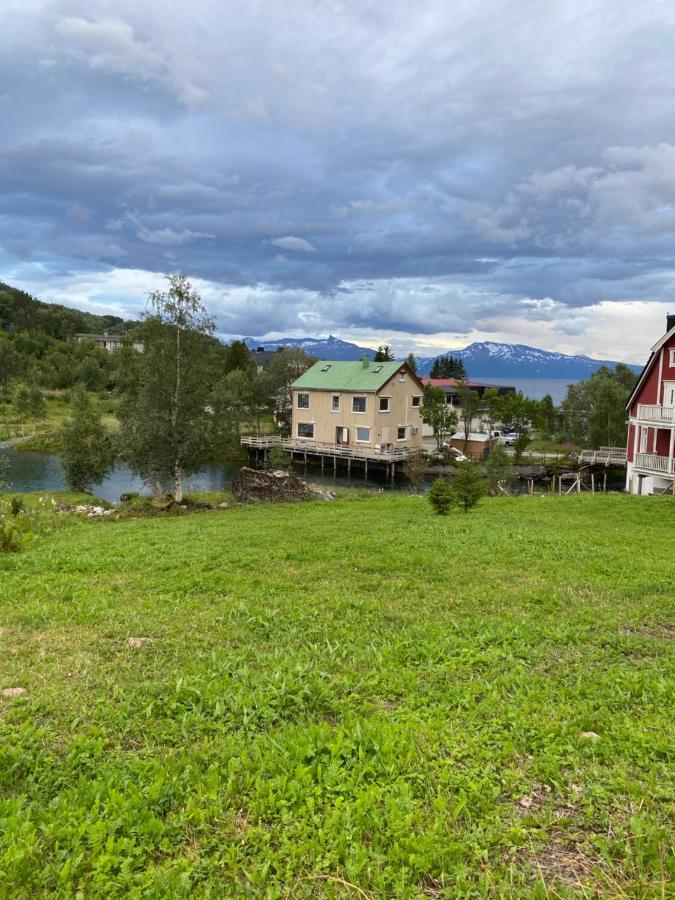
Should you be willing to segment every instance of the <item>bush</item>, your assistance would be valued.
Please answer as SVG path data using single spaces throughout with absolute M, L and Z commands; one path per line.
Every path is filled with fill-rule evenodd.
M 451 490 L 455 500 L 466 512 L 471 508 L 476 506 L 485 489 L 484 483 L 476 466 L 469 461 L 465 461 L 458 464 L 456 476 L 454 476 Z
M 8 516 L 0 513 L 0 553 L 18 552 L 30 537 L 31 533 L 30 519 L 23 513 L 12 516 Z
M 453 491 L 447 479 L 440 476 L 433 484 L 428 493 L 429 500 L 438 515 L 448 515 L 455 501 Z
M 291 466 L 291 462 L 290 455 L 285 452 L 280 445 L 275 444 L 271 448 L 267 457 L 267 467 L 274 470 L 285 469 L 289 469 Z
M 17 516 L 21 513 L 25 512 L 25 504 L 22 498 L 17 496 L 12 496 L 10 500 L 10 513 L 13 517 Z

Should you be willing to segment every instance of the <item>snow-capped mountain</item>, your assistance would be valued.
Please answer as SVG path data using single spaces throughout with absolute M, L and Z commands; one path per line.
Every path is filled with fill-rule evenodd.
M 474 342 L 464 349 L 448 350 L 444 355 L 450 355 L 463 360 L 469 377 L 491 378 L 567 378 L 573 381 L 584 379 L 603 365 L 614 367 L 617 362 L 596 359 L 583 355 L 570 355 L 548 351 L 519 344 L 488 342 Z M 262 348 L 272 350 L 285 346 L 299 347 L 312 356 L 330 360 L 358 360 L 365 354 L 373 358 L 376 350 L 342 340 L 332 335 L 325 339 L 305 338 L 284 338 L 276 340 L 263 340 L 245 337 L 245 342 L 251 349 Z M 425 357 L 417 356 L 418 375 L 428 375 L 437 357 Z M 642 366 L 632 365 L 633 370 L 640 372 Z
M 301 338 L 284 338 L 277 340 L 262 340 L 254 338 L 245 338 L 244 341 L 251 350 L 260 348 L 273 351 L 280 347 L 297 347 L 303 350 L 308 354 L 322 359 L 333 360 L 359 360 L 365 354 L 373 359 L 376 351 L 371 348 L 361 347 L 353 343 L 347 342 L 330 335 L 325 339 Z
M 529 378 L 568 378 L 574 380 L 584 379 L 603 365 L 614 367 L 617 362 L 595 359 L 585 355 L 570 355 L 533 348 L 525 345 L 488 342 L 476 342 L 461 350 L 449 350 L 446 354 L 462 359 L 469 376 L 504 378 L 508 377 Z M 432 367 L 435 358 L 417 361 L 419 374 L 428 374 Z M 642 367 L 635 365 L 629 366 L 639 372 Z

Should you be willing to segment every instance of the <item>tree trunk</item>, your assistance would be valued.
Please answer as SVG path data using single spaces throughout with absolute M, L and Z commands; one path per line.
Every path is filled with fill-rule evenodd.
M 155 500 L 159 500 L 161 496 L 161 488 L 157 480 L 155 473 L 150 473 L 147 478 L 147 482 L 155 499 Z
M 171 413 L 172 443 L 174 459 L 175 491 L 175 499 L 178 503 L 182 502 L 182 475 L 179 464 L 178 459 L 179 452 L 177 444 L 177 425 L 179 410 L 179 397 L 181 382 L 181 330 L 179 324 L 176 327 L 176 379 Z

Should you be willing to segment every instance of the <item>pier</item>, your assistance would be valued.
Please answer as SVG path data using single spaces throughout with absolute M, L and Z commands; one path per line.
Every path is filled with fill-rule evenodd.
M 423 451 L 416 448 L 400 448 L 389 445 L 382 447 L 357 447 L 323 443 L 309 440 L 295 440 L 277 435 L 242 436 L 241 445 L 256 453 L 256 459 L 266 459 L 270 449 L 275 446 L 290 454 L 291 460 L 318 461 L 323 472 L 327 464 L 337 473 L 338 460 L 345 464 L 349 473 L 353 463 L 363 464 L 364 477 L 367 477 L 369 465 L 385 469 L 388 478 L 394 479 L 397 465 L 403 464 L 407 458 Z

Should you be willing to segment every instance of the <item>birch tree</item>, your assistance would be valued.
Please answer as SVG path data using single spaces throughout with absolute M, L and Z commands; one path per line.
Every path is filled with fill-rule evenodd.
M 209 404 L 210 348 L 214 326 L 197 293 L 183 273 L 168 276 L 169 290 L 151 292 L 144 327 L 145 352 L 135 361 L 136 377 L 131 379 L 120 407 L 121 441 L 130 466 L 145 479 L 155 493 L 159 492 L 160 485 L 171 482 L 176 502 L 182 502 L 184 477 L 201 469 L 209 460 L 212 447 L 213 411 Z

